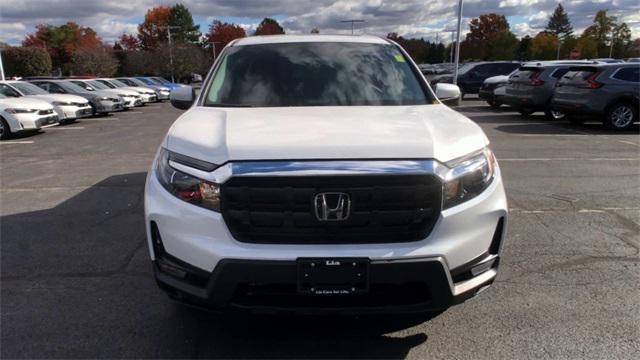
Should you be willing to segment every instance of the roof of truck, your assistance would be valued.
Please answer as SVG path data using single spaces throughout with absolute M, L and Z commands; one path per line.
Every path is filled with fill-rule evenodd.
M 238 46 L 264 44 L 283 43 L 310 42 L 333 42 L 356 43 L 389 44 L 387 40 L 377 36 L 367 35 L 326 35 L 312 34 L 310 35 L 275 35 L 253 36 L 242 38 L 233 42 L 231 46 Z

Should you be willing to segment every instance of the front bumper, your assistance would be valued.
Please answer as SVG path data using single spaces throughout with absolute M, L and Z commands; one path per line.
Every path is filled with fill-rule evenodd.
M 166 100 L 170 99 L 170 91 L 157 91 L 156 93 L 158 102 L 159 101 L 164 100 Z
M 45 126 L 56 124 L 58 121 L 58 115 L 54 113 L 52 114 L 41 115 L 37 114 L 14 114 L 15 117 L 19 122 L 23 130 L 36 130 L 41 128 Z
M 397 260 L 372 260 L 369 267 L 369 289 L 367 293 L 352 295 L 304 295 L 297 292 L 298 265 L 296 261 L 223 259 L 211 273 L 195 269 L 177 260 L 164 257 L 156 260 L 153 266 L 156 279 L 160 288 L 169 294 L 173 299 L 193 305 L 214 310 L 237 309 L 258 312 L 277 312 L 347 314 L 385 313 L 439 311 L 465 301 L 483 290 L 493 282 L 497 273 L 498 256 L 485 256 L 485 261 L 490 263 L 486 271 L 473 278 L 454 283 L 443 257 L 420 258 Z M 187 270 L 185 277 L 179 280 L 168 266 Z
M 156 102 L 157 100 L 157 95 L 155 94 L 147 94 L 145 93 L 140 95 L 141 97 L 142 103 L 147 103 Z
M 92 116 L 92 108 L 88 105 L 83 107 L 74 105 L 63 105 L 56 107 L 56 111 L 58 114 L 60 120 L 69 120 L 82 118 Z
M 124 110 L 124 103 L 122 102 L 114 102 L 106 100 L 99 102 L 96 107 L 96 112 L 98 113 L 102 113 L 115 112 Z
M 365 297 L 346 307 L 351 311 L 377 311 L 385 309 L 397 311 L 431 310 L 445 308 L 474 295 L 493 281 L 497 273 L 498 259 L 507 219 L 507 204 L 499 169 L 492 184 L 480 195 L 462 204 L 442 211 L 434 228 L 428 237 L 420 241 L 399 243 L 294 245 L 290 244 L 258 244 L 237 242 L 231 235 L 220 213 L 211 211 L 183 202 L 167 192 L 158 182 L 153 169 L 147 178 L 145 202 L 145 213 L 150 254 L 155 265 L 158 284 L 174 298 L 203 306 L 252 308 L 265 310 L 288 308 L 294 311 L 342 311 L 345 307 L 338 304 L 327 309 L 311 300 L 302 299 L 291 293 L 294 283 L 296 260 L 300 258 L 368 258 L 375 269 L 371 274 L 371 282 L 403 287 L 407 279 L 417 276 L 417 282 L 429 296 L 418 295 L 418 301 L 408 303 L 396 302 L 367 306 Z M 256 285 L 275 285 L 290 297 L 280 299 L 288 304 L 262 304 L 258 301 L 252 304 L 237 300 L 246 287 Z M 188 280 L 178 278 L 160 270 L 163 261 L 169 261 L 184 267 L 191 273 Z M 470 276 L 465 267 L 475 266 L 488 258 L 492 266 Z M 154 250 L 154 237 L 161 239 L 162 251 Z M 416 271 L 401 271 L 405 263 L 410 263 L 416 267 Z M 271 276 L 270 268 L 280 269 Z M 293 300 L 302 301 L 301 306 Z

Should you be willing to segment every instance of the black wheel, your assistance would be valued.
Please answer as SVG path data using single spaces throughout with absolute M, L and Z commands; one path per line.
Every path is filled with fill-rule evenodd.
M 487 101 L 487 102 L 491 108 L 497 109 L 501 107 L 502 103 L 494 100 L 490 101 Z
M 11 134 L 11 132 L 10 128 L 8 124 L 5 120 L 4 118 L 0 117 L 0 140 L 4 140 L 10 138 Z
M 629 129 L 633 124 L 634 122 L 638 121 L 638 107 L 629 102 L 619 102 L 610 107 L 605 115 L 604 124 L 609 129 L 621 131 Z
M 519 113 L 524 117 L 528 117 L 534 113 L 534 111 L 530 109 L 518 109 Z
M 553 109 L 549 107 L 548 106 L 545 110 L 545 116 L 547 120 L 561 120 L 565 118 L 565 114 L 559 111 Z

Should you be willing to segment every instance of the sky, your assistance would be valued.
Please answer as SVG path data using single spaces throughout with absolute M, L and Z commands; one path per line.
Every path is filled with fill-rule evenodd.
M 0 0 L 0 41 L 18 46 L 26 34 L 34 32 L 36 25 L 42 23 L 57 25 L 70 21 L 93 28 L 104 41 L 112 42 L 123 33 L 136 34 L 137 24 L 142 22 L 147 9 L 161 5 L 172 5 L 178 2 L 189 8 L 202 32 L 206 32 L 213 19 L 240 24 L 250 33 L 265 16 L 277 19 L 288 33 L 308 33 L 315 27 L 325 34 L 351 33 L 351 25 L 340 21 L 351 19 L 366 20 L 356 25 L 356 32 L 384 36 L 391 31 L 405 37 L 422 37 L 426 39 L 450 42 L 451 34 L 447 30 L 455 29 L 457 14 L 457 1 L 447 0 L 176 0 L 169 1 L 134 0 Z M 568 13 L 574 28 L 578 34 L 592 22 L 593 17 L 598 10 L 607 9 L 630 27 L 634 38 L 640 37 L 640 0 L 464 0 L 463 19 L 464 28 L 468 30 L 468 23 L 473 17 L 492 12 L 506 16 L 514 33 L 519 36 L 533 35 L 544 29 L 548 19 L 558 2 L 562 3 Z

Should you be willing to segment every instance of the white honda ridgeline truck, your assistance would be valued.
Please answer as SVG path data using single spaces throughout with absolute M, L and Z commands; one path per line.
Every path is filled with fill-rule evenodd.
M 189 87 L 172 90 L 171 101 L 176 108 L 187 109 L 170 128 L 158 151 L 145 185 L 145 213 L 149 247 L 158 285 L 177 301 L 214 309 L 244 309 L 268 312 L 276 311 L 346 313 L 439 311 L 476 295 L 495 280 L 507 221 L 507 203 L 499 168 L 484 132 L 473 122 L 440 102 L 460 96 L 456 85 L 438 84 L 433 92 L 407 53 L 398 45 L 386 39 L 368 36 L 284 36 L 247 37 L 230 43 L 221 54 L 204 83 L 199 96 Z

